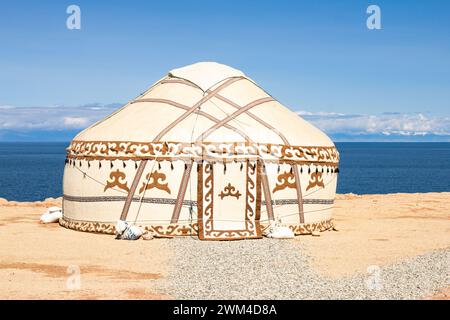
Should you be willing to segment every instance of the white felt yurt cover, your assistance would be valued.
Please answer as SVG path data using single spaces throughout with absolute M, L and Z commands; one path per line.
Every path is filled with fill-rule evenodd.
M 331 225 L 331 213 L 335 195 L 339 155 L 332 141 L 321 131 L 282 105 L 239 70 L 213 62 L 204 62 L 172 70 L 145 92 L 108 117 L 96 123 L 78 134 L 68 148 L 63 184 L 64 194 L 64 214 L 60 222 L 65 227 L 83 231 L 114 233 L 114 225 L 118 219 L 129 221 L 161 235 L 198 235 L 199 239 L 228 240 L 261 237 L 263 228 L 276 218 L 299 235 L 329 229 Z

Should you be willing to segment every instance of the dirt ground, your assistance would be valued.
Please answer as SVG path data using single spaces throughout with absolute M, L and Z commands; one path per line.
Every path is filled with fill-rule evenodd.
M 45 210 L 45 206 L 60 205 L 60 201 L 49 200 L 46 204 L 32 203 L 3 204 L 0 209 L 0 299 L 169 299 L 170 297 L 152 291 L 154 280 L 165 276 L 168 253 L 163 248 L 160 241 L 128 241 L 114 240 L 114 236 L 78 232 L 61 227 L 57 224 L 39 224 L 39 217 Z M 77 273 L 80 275 L 78 283 Z
M 322 233 L 320 237 L 298 237 L 294 240 L 304 242 L 308 253 L 313 257 L 316 268 L 322 273 L 336 277 L 347 275 L 357 272 L 366 272 L 369 265 L 383 265 L 396 262 L 407 257 L 411 257 L 439 249 L 450 247 L 450 193 L 417 193 L 415 194 L 356 195 L 337 195 L 333 217 L 339 232 L 329 231 Z
M 51 205 L 60 205 L 60 199 L 48 199 L 43 202 L 25 203 L 9 202 L 0 198 L 0 299 L 171 299 L 168 295 L 157 291 L 155 281 L 164 281 L 168 268 L 168 258 L 172 253 L 163 246 L 164 241 L 126 241 L 114 240 L 113 236 L 84 233 L 66 229 L 56 224 L 39 224 L 39 216 Z M 339 231 L 325 231 L 319 237 L 307 236 L 296 237 L 294 241 L 301 241 L 307 252 L 313 259 L 313 265 L 317 271 L 332 277 L 339 277 L 359 272 L 366 272 L 368 266 L 389 264 L 414 256 L 450 246 L 450 193 L 426 193 L 422 194 L 356 195 L 338 195 L 335 205 L 334 218 Z M 449 299 L 449 288 L 443 288 L 442 292 L 427 299 Z

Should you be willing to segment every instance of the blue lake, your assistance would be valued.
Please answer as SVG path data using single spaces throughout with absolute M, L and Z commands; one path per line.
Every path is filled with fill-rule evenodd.
M 336 143 L 341 156 L 340 169 L 338 181 L 338 193 L 372 194 L 376 193 L 417 192 L 433 192 L 450 191 L 450 143 Z M 65 149 L 69 143 L 11 143 L 1 142 L 0 147 L 0 197 L 10 200 L 23 201 L 32 201 L 41 200 L 48 197 L 57 197 L 62 195 L 62 179 L 65 156 Z

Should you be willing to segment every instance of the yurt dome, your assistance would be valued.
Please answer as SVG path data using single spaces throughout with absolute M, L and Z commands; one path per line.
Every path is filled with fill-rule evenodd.
M 336 188 L 339 158 L 339 154 L 330 138 L 321 131 L 278 102 L 241 71 L 215 62 L 202 62 L 173 70 L 143 93 L 109 116 L 79 133 L 68 147 L 63 182 L 63 218 L 59 220 L 62 226 L 76 230 L 112 234 L 117 220 L 124 220 L 163 236 L 195 236 L 207 240 L 226 240 L 260 238 L 265 227 L 272 221 L 288 227 L 297 235 L 327 230 L 332 227 L 331 217 Z

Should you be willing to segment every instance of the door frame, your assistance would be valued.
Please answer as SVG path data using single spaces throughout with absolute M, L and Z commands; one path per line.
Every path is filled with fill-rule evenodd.
M 243 214 L 245 218 L 245 229 L 221 230 L 214 229 L 214 198 L 215 194 L 214 181 L 214 170 L 218 163 L 206 160 L 198 164 L 197 176 L 198 176 L 197 190 L 198 226 L 198 237 L 202 240 L 236 240 L 243 239 L 262 238 L 262 233 L 260 224 L 261 202 L 261 165 L 259 160 L 245 160 L 245 166 L 246 184 L 244 196 L 238 201 L 245 201 L 245 211 Z

